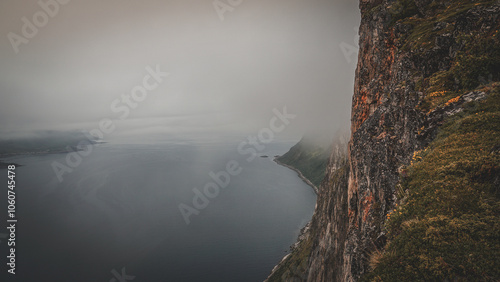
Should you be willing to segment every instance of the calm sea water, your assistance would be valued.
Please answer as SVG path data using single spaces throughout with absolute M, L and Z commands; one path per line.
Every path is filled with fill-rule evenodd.
M 263 281 L 295 240 L 299 231 L 310 219 L 313 213 L 316 197 L 311 188 L 301 181 L 294 172 L 273 162 L 271 156 L 285 153 L 293 143 L 270 143 L 262 153 L 271 158 L 257 158 L 250 162 L 236 151 L 238 143 L 228 142 L 195 143 L 191 142 L 164 143 L 160 144 L 106 144 L 96 147 L 71 174 L 64 174 L 64 181 L 59 183 L 51 166 L 54 161 L 65 162 L 65 154 L 14 157 L 7 160 L 25 165 L 16 169 L 17 193 L 16 277 L 7 274 L 6 260 L 7 252 L 6 240 L 0 237 L 1 267 L 0 281 L 135 281 L 139 282 L 172 281 Z M 181 202 L 192 206 L 193 188 L 202 189 L 205 184 L 212 182 L 208 172 L 225 170 L 226 162 L 236 160 L 243 169 L 240 174 L 231 178 L 229 185 L 220 192 L 199 215 L 190 216 L 191 223 L 187 226 L 178 207 Z M 6 170 L 0 170 L 2 187 L 0 209 L 0 234 L 6 234 L 7 198 Z M 128 275 L 120 279 L 117 275 Z

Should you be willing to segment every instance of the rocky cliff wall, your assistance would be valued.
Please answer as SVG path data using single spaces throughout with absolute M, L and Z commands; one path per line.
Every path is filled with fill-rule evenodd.
M 289 257 L 282 267 L 292 271 L 281 271 L 269 281 L 357 281 L 370 270 L 370 257 L 384 248 L 388 239 L 385 223 L 388 216 L 401 201 L 397 190 L 415 153 L 428 147 L 436 137 L 440 127 L 445 121 L 463 110 L 469 102 L 484 99 L 490 92 L 477 90 L 488 85 L 494 89 L 499 86 L 493 82 L 499 81 L 500 57 L 498 33 L 500 24 L 500 1 L 360 0 L 361 17 L 359 51 L 352 106 L 351 134 L 346 161 L 342 154 L 333 154 L 325 179 L 320 187 L 317 207 L 308 232 L 307 241 L 294 252 L 302 255 Z

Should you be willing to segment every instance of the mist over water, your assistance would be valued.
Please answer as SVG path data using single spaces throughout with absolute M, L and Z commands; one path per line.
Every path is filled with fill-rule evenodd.
M 16 281 L 111 281 L 123 272 L 139 281 L 262 281 L 284 255 L 314 211 L 315 194 L 295 173 L 272 162 L 272 156 L 283 154 L 305 134 L 325 147 L 334 133 L 348 123 L 357 52 L 358 2 L 349 0 L 159 1 L 90 0 L 84 1 L 41 0 L 37 1 L 1 1 L 0 7 L 0 83 L 0 165 L 11 162 L 24 165 L 16 169 L 17 212 Z M 208 173 L 225 170 L 229 161 L 237 161 L 243 170 L 198 214 L 192 215 L 188 226 L 179 209 L 181 203 L 193 205 L 194 188 L 202 189 L 211 179 Z M 108 143 L 97 145 L 71 173 L 65 173 L 61 183 L 51 165 L 55 162 L 67 165 L 65 150 L 74 150 L 83 132 Z M 238 144 L 272 128 L 272 143 L 258 154 L 271 156 L 247 161 L 248 156 L 238 151 Z M 277 111 L 295 116 L 279 130 L 272 126 Z M 215 6 L 215 2 L 234 3 L 222 16 Z M 0 198 L 0 221 L 6 221 L 6 200 Z M 3 264 L 0 281 L 10 279 Z M 0 254 L 8 254 L 7 245 L 1 242 Z M 0 181 L 5 184 L 7 175 L 0 170 Z
M 294 172 L 278 165 L 269 158 L 258 157 L 250 162 L 236 151 L 237 142 L 204 142 L 183 140 L 151 144 L 118 144 L 112 143 L 96 146 L 93 152 L 71 174 L 66 174 L 62 183 L 58 182 L 51 166 L 52 161 L 64 161 L 65 154 L 14 157 L 7 160 L 26 165 L 16 169 L 18 198 L 17 281 L 35 281 L 42 276 L 45 281 L 108 281 L 113 278 L 112 269 L 120 272 L 124 266 L 128 275 L 136 276 L 136 281 L 262 281 L 294 242 L 299 231 L 312 216 L 316 198 L 311 188 L 301 181 Z M 190 225 L 186 224 L 178 208 L 179 203 L 192 204 L 193 188 L 201 188 L 210 181 L 209 172 L 224 170 L 227 161 L 238 161 L 243 171 L 230 179 L 230 184 L 197 215 L 192 215 Z M 284 153 L 293 143 L 279 142 L 267 145 L 262 153 L 271 156 Z M 0 210 L 6 209 L 5 203 L 1 202 Z M 2 212 L 0 220 L 7 220 Z M 6 245 L 0 246 L 3 254 Z M 1 271 L 4 278 L 6 271 Z
M 292 136 L 301 135 L 310 130 L 330 134 L 349 121 L 357 45 L 357 28 L 359 24 L 358 2 L 349 0 L 281 0 L 229 1 L 239 4 L 224 12 L 222 18 L 212 1 L 162 1 L 154 0 L 136 1 L 108 0 L 71 1 L 54 6 L 55 0 L 43 0 L 42 3 L 52 3 L 53 16 L 49 16 L 46 25 L 36 27 L 36 15 L 47 14 L 47 7 L 36 2 L 4 1 L 0 4 L 0 33 L 4 39 L 0 43 L 0 121 L 0 137 L 38 130 L 89 130 L 98 127 L 101 119 L 111 119 L 118 125 L 115 134 L 122 132 L 129 134 L 166 128 L 173 132 L 252 132 L 266 125 L 272 115 L 272 109 L 286 107 L 298 117 L 288 130 Z M 26 39 L 15 45 L 8 37 L 10 33 Z M 138 87 L 145 87 L 147 93 L 137 92 L 138 99 L 130 98 Z

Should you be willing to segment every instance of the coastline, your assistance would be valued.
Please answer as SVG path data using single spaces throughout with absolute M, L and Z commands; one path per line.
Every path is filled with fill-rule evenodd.
M 0 153 L 0 169 L 7 169 L 8 165 L 12 164 L 18 167 L 23 166 L 15 163 L 5 163 L 3 159 L 12 157 L 21 156 L 34 156 L 38 155 L 59 154 L 65 154 L 73 152 L 85 151 L 77 146 L 68 146 L 70 147 L 62 148 L 48 149 L 36 151 L 23 151 L 7 153 Z M 92 146 L 96 146 L 98 145 L 105 144 L 108 142 L 98 141 L 89 141 Z
M 14 166 L 19 167 L 23 166 L 15 163 L 4 163 L 1 159 L 0 161 L 0 170 L 5 169 L 7 169 L 9 165 L 16 165 Z
M 313 189 L 316 195 L 320 194 L 319 193 L 319 189 L 308 179 L 302 174 L 302 172 L 294 167 L 291 166 L 283 163 L 278 160 L 276 156 L 273 160 L 275 162 L 280 165 L 288 168 L 296 172 L 301 179 Z
M 310 236 L 311 221 L 310 221 L 302 228 L 301 228 L 300 232 L 297 238 L 297 240 L 294 244 L 290 246 L 290 250 L 289 253 L 284 256 L 273 268 L 268 276 L 264 281 L 264 282 L 268 282 L 270 278 L 274 275 L 277 270 L 283 266 L 287 259 L 291 256 L 294 251 L 298 249 L 298 248 L 301 243 L 306 241 Z M 299 269 L 296 269 L 292 268 L 288 270 L 292 271 L 295 274 L 299 275 L 301 274 Z
M 268 276 L 264 281 L 265 282 L 269 281 L 269 280 L 279 268 L 283 266 L 283 265 L 290 256 L 298 247 L 301 243 L 308 239 L 310 235 L 311 221 L 309 221 L 300 231 L 298 236 L 296 242 L 290 246 L 290 252 L 284 256 L 273 268 Z M 279 157 L 274 157 L 273 161 L 280 165 L 288 168 L 296 172 L 299 177 L 307 184 L 312 188 L 316 195 L 320 194 L 319 193 L 319 189 L 296 168 L 281 162 L 277 159 Z M 299 271 L 296 268 L 295 271 Z

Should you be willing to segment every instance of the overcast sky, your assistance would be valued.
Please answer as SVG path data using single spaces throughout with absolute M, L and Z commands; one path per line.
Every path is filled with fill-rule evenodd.
M 252 132 L 268 125 L 273 109 L 287 107 L 289 112 L 297 115 L 287 132 L 297 134 L 316 129 L 332 131 L 349 122 L 356 58 L 356 53 L 346 58 L 340 46 L 356 46 L 359 21 L 358 2 L 353 0 L 247 0 L 220 15 L 214 7 L 212 0 L 98 0 L 71 0 L 66 4 L 48 5 L 54 11 L 44 26 L 43 8 L 35 1 L 3 0 L 0 4 L 0 132 L 4 137 L 13 132 L 50 129 L 90 129 L 98 127 L 99 121 L 105 118 L 116 119 L 117 132 L 140 133 L 151 131 L 190 132 L 202 131 L 207 132 L 231 131 Z M 134 87 L 142 85 L 149 66 L 170 74 L 156 89 L 149 91 L 146 97 L 124 120 L 119 120 L 122 114 L 112 110 L 111 105 L 124 94 L 129 95 Z M 26 27 L 25 17 L 32 25 L 41 25 L 36 32 Z M 220 2 L 237 4 L 238 0 Z

